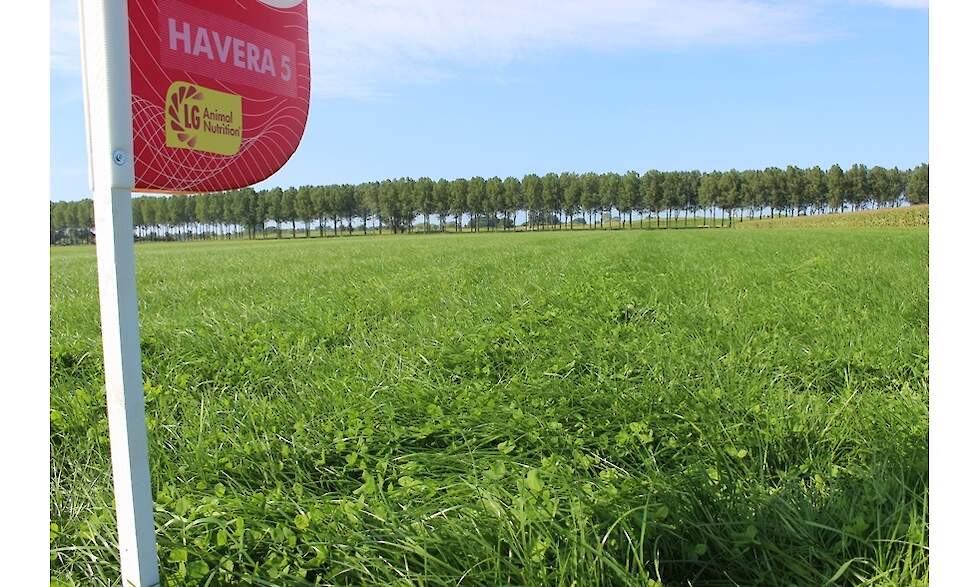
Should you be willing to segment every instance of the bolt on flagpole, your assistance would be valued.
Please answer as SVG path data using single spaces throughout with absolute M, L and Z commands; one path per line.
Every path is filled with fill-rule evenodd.
M 127 0 L 80 0 L 80 22 L 91 184 L 94 202 L 99 293 L 110 443 L 122 583 L 125 587 L 155 587 L 160 583 L 155 540 L 140 352 L 132 227 L 131 192 L 134 185 L 133 147 Z

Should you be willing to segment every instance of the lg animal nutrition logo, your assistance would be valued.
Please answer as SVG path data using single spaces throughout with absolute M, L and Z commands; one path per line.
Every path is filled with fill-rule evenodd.
M 166 145 L 170 147 L 190 149 L 223 155 L 234 155 L 240 150 L 242 137 L 241 117 L 242 119 L 241 97 L 239 96 L 181 82 L 176 82 L 171 85 L 167 94 L 166 117 Z

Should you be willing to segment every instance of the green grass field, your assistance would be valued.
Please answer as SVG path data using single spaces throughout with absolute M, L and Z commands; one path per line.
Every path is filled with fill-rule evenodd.
M 908 228 L 560 232 L 138 245 L 137 254 L 143 358 L 160 561 L 169 585 L 799 585 L 923 585 L 927 583 L 928 373 L 928 231 Z M 101 362 L 94 248 L 51 250 L 51 568 L 56 585 L 116 585 L 118 570 Z

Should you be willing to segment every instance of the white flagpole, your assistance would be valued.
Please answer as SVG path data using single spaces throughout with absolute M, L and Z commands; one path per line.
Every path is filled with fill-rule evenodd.
M 134 181 L 127 0 L 80 0 L 81 32 L 91 181 L 94 201 L 99 292 L 112 468 L 120 553 L 122 584 L 127 587 L 155 587 L 160 583 L 156 551 L 141 367 L 132 226 L 131 193 Z

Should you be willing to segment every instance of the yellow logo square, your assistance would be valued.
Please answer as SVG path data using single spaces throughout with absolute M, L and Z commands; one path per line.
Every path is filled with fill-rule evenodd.
M 166 142 L 167 147 L 187 149 L 223 155 L 234 155 L 240 150 L 242 138 L 242 102 L 240 96 L 214 90 L 185 82 L 174 82 L 168 90 L 165 108 Z

